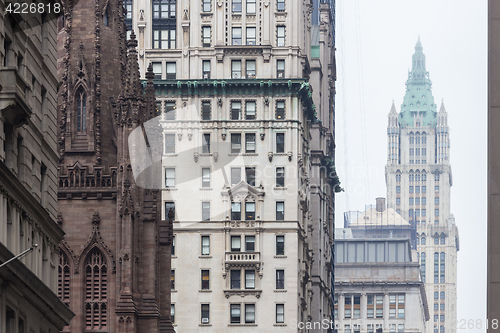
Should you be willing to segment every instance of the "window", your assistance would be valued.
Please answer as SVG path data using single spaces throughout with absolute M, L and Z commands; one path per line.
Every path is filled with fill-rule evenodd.
M 175 203 L 173 202 L 165 202 L 165 214 L 167 218 L 170 211 L 171 208 L 174 215 L 174 220 L 175 218 Z
M 285 0 L 277 0 L 277 11 L 285 11 Z
M 256 27 L 247 27 L 246 30 L 246 45 L 256 45 Z M 248 63 L 247 61 L 247 65 L 248 67 Z
M 276 323 L 284 323 L 284 304 L 276 304 Z
M 426 209 L 421 209 L 421 214 L 424 218 L 426 215 Z
M 439 197 L 435 197 L 435 204 L 438 205 L 439 203 Z
M 434 299 L 438 299 L 439 297 L 438 298 L 439 294 L 438 292 L 434 292 Z
M 241 60 L 232 60 L 231 63 L 231 78 L 236 79 L 240 79 L 241 77 Z
M 133 12 L 132 0 L 126 0 L 124 1 L 124 5 L 126 12 L 125 19 L 132 19 L 132 10 Z
M 435 193 L 439 193 L 439 185 L 436 185 L 435 188 Z
M 445 244 L 445 237 L 441 237 L 440 240 L 440 244 L 443 245 Z M 441 259 L 444 260 L 444 259 L 445 258 Z
M 276 255 L 284 255 L 284 247 L 285 243 L 284 236 L 282 235 L 277 235 L 276 238 Z
M 426 193 L 426 186 L 424 185 L 425 186 L 421 186 L 421 193 Z
M 285 138 L 285 133 L 276 133 L 276 153 L 284 153 L 285 149 Z
M 255 220 L 255 202 L 246 202 L 245 205 L 245 220 Z
M 210 168 L 202 168 L 202 187 L 208 188 L 209 186 L 210 188 Z
M 86 130 L 86 95 L 83 89 L 84 88 L 79 88 L 76 94 L 77 100 L 76 98 L 77 110 L 77 132 L 85 132 Z
M 255 78 L 256 74 L 256 61 L 254 60 L 247 60 L 246 63 L 246 77 L 247 79 L 251 79 Z M 248 32 L 248 27 L 247 30 Z
M 284 220 L 284 203 L 283 201 L 280 201 L 276 202 L 276 220 Z
M 242 45 L 242 28 L 240 27 L 233 27 L 232 30 L 232 45 Z
M 240 323 L 241 309 L 241 308 L 240 304 L 231 304 L 230 307 L 230 319 L 231 323 Z
M 247 167 L 245 168 L 246 180 L 247 184 L 252 185 L 250 186 L 255 186 L 255 167 Z
M 399 182 L 401 181 L 401 175 L 400 174 L 396 174 L 396 181 Z
M 203 12 L 210 12 L 212 10 L 211 7 L 211 1 L 213 0 L 203 0 Z
M 434 322 L 437 322 L 439 318 L 439 315 L 434 315 Z M 436 330 L 437 332 L 437 327 L 435 328 Z
M 283 101 L 277 101 L 276 106 L 276 119 L 284 119 L 285 117 L 285 102 Z
M 396 205 L 400 205 L 401 202 L 399 201 L 401 201 L 399 197 L 397 198 L 396 199 Z
M 167 154 L 171 154 L 175 153 L 175 134 L 166 134 L 165 137 L 165 153 Z
M 154 79 L 162 79 L 162 63 L 160 62 L 153 62 L 152 65 L 153 67 Z
M 176 47 L 176 29 L 174 28 L 164 28 L 162 29 L 157 29 L 153 30 L 153 48 L 156 49 L 175 49 Z
M 211 68 L 211 64 L 210 60 L 204 60 L 202 61 L 203 79 L 210 79 Z M 205 120 L 211 120 L 209 119 L 202 119 Z
M 232 101 L 231 104 L 231 120 L 240 120 L 241 118 L 241 102 L 237 101 Z
M 434 237 L 434 244 L 436 244 L 434 245 L 439 244 L 439 238 L 438 237 Z
M 278 61 L 277 59 L 277 77 L 278 79 L 282 79 L 285 78 L 285 60 L 283 60 L 279 59 Z
M 435 209 L 435 214 L 433 215 L 438 216 L 439 216 L 439 209 Z
M 209 322 L 209 304 L 201 304 L 201 323 L 204 324 L 208 324 Z
M 172 324 L 175 324 L 175 304 L 171 304 L 171 312 L 170 310 L 171 320 Z
M 396 193 L 401 193 L 401 188 L 398 184 L 398 186 L 396 186 Z
M 422 200 L 421 201 L 422 205 L 426 205 L 426 198 L 424 197 L 420 199 Z
M 209 26 L 204 26 L 202 29 L 203 33 L 202 40 L 202 46 L 205 47 L 210 47 L 211 45 L 211 27 Z
M 153 0 L 153 19 L 162 19 L 175 18 L 176 14 L 176 0 Z
M 165 186 L 168 187 L 174 187 L 175 185 L 175 169 L 173 168 L 166 168 L 165 171 Z
M 202 290 L 206 290 L 210 289 L 210 279 L 209 270 L 201 270 L 201 288 Z
M 170 284 L 171 290 L 175 290 L 175 270 L 171 270 Z
M 231 236 L 231 252 L 240 252 L 241 250 L 241 237 L 239 236 Z
M 256 147 L 255 142 L 256 136 L 255 138 L 255 133 L 246 133 L 245 136 L 245 146 L 246 144 L 245 151 L 247 153 L 255 153 L 255 149 Z
M 231 270 L 230 273 L 231 280 L 230 281 L 231 285 L 231 289 L 240 289 L 240 288 L 241 270 Z
M 203 133 L 202 151 L 202 153 L 207 154 L 211 153 L 210 152 L 210 134 L 206 133 L 204 135 Z
M 210 253 L 210 237 L 208 236 L 201 236 L 201 255 L 209 255 Z
M 237 167 L 238 168 L 231 168 L 231 185 L 234 185 L 238 184 L 241 180 L 241 168 Z
M 237 202 L 233 202 L 231 205 L 231 219 L 234 220 L 241 220 L 241 203 Z
M 415 186 L 415 193 L 420 193 L 420 186 Z
M 444 326 L 440 326 L 440 333 L 444 333 L 445 331 L 445 327 Z
M 245 323 L 255 323 L 255 304 L 245 304 Z
M 443 322 L 445 321 L 445 316 L 444 315 L 440 315 L 440 321 Z
M 247 0 L 246 3 L 246 13 L 249 14 L 255 14 L 256 12 L 256 0 Z
M 232 0 L 232 12 L 235 13 L 241 13 L 242 11 L 242 0 Z
M 62 251 L 60 251 L 59 259 L 58 276 L 58 295 L 61 300 L 68 306 L 69 306 L 70 281 L 70 270 L 67 255 Z
M 165 110 L 164 119 L 167 120 L 175 120 L 175 115 L 176 117 L 175 110 L 175 102 L 165 102 Z
M 284 270 L 276 270 L 276 289 L 284 289 Z
M 167 74 L 166 78 L 169 79 L 176 79 L 176 63 L 174 62 L 167 62 L 166 65 L 167 70 Z
M 421 238 L 421 243 L 422 245 L 426 245 L 426 238 L 424 237 Z
M 277 26 L 277 47 L 281 47 L 285 46 L 285 26 Z
M 211 105 L 210 101 L 203 101 L 202 104 L 202 120 L 211 120 Z
M 284 179 L 285 175 L 284 174 L 284 167 L 277 167 L 276 170 L 276 186 L 279 187 L 284 187 L 285 182 Z
M 409 193 L 414 193 L 414 186 L 409 186 Z
M 434 175 L 435 181 L 439 181 L 439 174 L 436 174 Z
M 446 304 L 442 303 L 440 305 L 440 310 L 443 310 L 441 311 L 445 310 L 445 305 Z
M 255 289 L 255 271 L 253 270 L 245 270 L 245 289 Z
M 414 198 L 409 198 L 409 205 L 413 205 L 414 203 Z
M 85 296 L 86 318 L 86 329 L 102 329 L 107 327 L 107 298 L 108 292 L 107 288 L 108 284 L 107 276 L 107 267 L 104 255 L 102 253 L 99 249 L 95 248 L 87 256 L 85 263 L 85 268 L 86 274 L 85 279 L 86 291 Z
M 252 120 L 256 118 L 256 102 L 254 101 L 247 101 L 245 104 L 245 108 L 246 108 L 245 112 L 245 116 L 247 120 Z
M 445 292 L 440 292 L 440 299 L 445 299 Z
M 210 202 L 202 202 L 202 220 L 205 221 L 209 221 L 210 219 Z
M 231 136 L 231 153 L 240 153 L 241 149 L 241 134 L 237 133 L 232 133 Z

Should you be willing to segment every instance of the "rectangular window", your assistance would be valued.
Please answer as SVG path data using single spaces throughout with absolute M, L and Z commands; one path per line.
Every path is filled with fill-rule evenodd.
M 165 186 L 168 187 L 175 187 L 175 169 L 173 168 L 166 168 L 165 171 Z
M 203 0 L 203 12 L 210 12 L 212 10 L 211 7 L 211 1 L 213 0 Z
M 230 313 L 231 319 L 230 317 L 231 323 L 240 323 L 241 321 L 240 316 L 241 318 L 241 308 L 240 304 L 231 304 L 230 307 Z
M 210 168 L 202 168 L 202 187 L 210 187 Z
M 242 45 L 242 28 L 240 27 L 233 27 L 232 30 L 232 45 Z
M 256 0 L 247 0 L 246 3 L 246 13 L 249 14 L 255 14 L 256 12 Z
M 242 11 L 242 0 L 232 0 L 232 12 L 235 13 L 241 13 Z
M 276 187 L 284 187 L 285 181 L 284 167 L 277 167 L 276 170 Z
M 255 202 L 246 202 L 245 205 L 245 220 L 251 221 L 249 220 L 255 220 Z
M 173 256 L 175 256 L 175 234 L 172 238 L 171 254 Z
M 165 213 L 166 217 L 167 217 L 170 211 L 171 208 L 174 215 L 174 220 L 175 218 L 175 203 L 173 202 L 165 202 Z
M 276 289 L 284 289 L 284 270 L 276 270 Z
M 285 243 L 284 236 L 282 235 L 277 235 L 276 238 L 276 255 L 284 255 L 284 241 Z
M 245 143 L 246 147 L 245 152 L 248 153 L 255 153 L 256 143 L 255 139 L 256 139 L 255 133 L 246 133 L 245 136 Z
M 277 60 L 277 77 L 278 79 L 282 79 L 285 78 L 285 60 Z
M 245 249 L 247 252 L 251 252 L 255 251 L 255 236 L 245 236 Z
M 176 114 L 175 109 L 175 102 L 165 102 L 165 110 L 164 119 L 167 120 L 175 120 Z
M 167 154 L 171 154 L 175 153 L 175 134 L 166 134 L 165 137 L 165 153 Z
M 256 76 L 256 61 L 254 60 L 247 60 L 246 63 L 246 78 L 249 79 L 254 79 Z M 248 27 L 247 30 L 248 32 Z
M 276 133 L 276 153 L 284 153 L 285 149 L 285 133 Z
M 202 220 L 205 221 L 209 221 L 210 219 L 210 202 L 202 202 Z
M 284 201 L 279 201 L 277 202 L 276 203 L 276 220 L 284 220 Z
M 400 198 L 396 198 L 396 205 L 400 205 Z
M 284 304 L 276 304 L 276 323 L 284 323 Z
M 409 205 L 413 205 L 414 203 L 414 198 L 409 198 Z
M 202 104 L 202 120 L 211 120 L 211 105 L 210 101 L 203 101 Z
M 421 209 L 421 216 L 425 217 L 426 215 L 426 209 Z
M 277 101 L 276 104 L 276 119 L 284 119 L 285 117 L 285 102 L 283 101 Z
M 256 27 L 247 27 L 246 30 L 246 45 L 256 45 Z
M 277 47 L 284 47 L 285 45 L 285 26 L 277 26 Z
M 255 289 L 255 271 L 253 270 L 245 270 L 245 289 Z
M 245 323 L 255 323 L 255 304 L 245 304 Z
M 171 320 L 172 324 L 175 324 L 175 304 L 171 304 L 171 312 L 170 310 Z
M 231 184 L 232 186 L 238 184 L 241 180 L 241 168 L 237 167 L 238 168 L 231 168 Z
M 210 60 L 204 60 L 202 61 L 203 79 L 210 79 L 211 68 L 211 64 Z
M 241 102 L 239 101 L 232 101 L 231 104 L 231 120 L 240 120 L 241 118 Z
M 203 29 L 202 44 L 203 47 L 210 47 L 211 45 L 211 27 L 209 26 L 205 26 L 201 29 Z
M 284 11 L 285 11 L 285 0 L 277 0 L 277 11 L 281 12 Z
M 231 270 L 231 289 L 240 289 L 241 285 L 240 286 L 241 272 L 240 270 Z
M 252 101 L 247 101 L 245 104 L 245 108 L 246 108 L 245 112 L 245 116 L 247 120 L 252 120 L 256 119 L 256 102 Z
M 153 67 L 154 79 L 162 79 L 162 63 L 160 62 L 153 62 L 152 65 Z
M 414 193 L 414 186 L 409 186 L 409 193 Z
M 209 322 L 209 304 L 201 304 L 201 323 L 204 324 L 208 324 Z
M 208 236 L 201 236 L 201 255 L 209 255 L 210 253 L 210 237 Z
M 153 30 L 153 48 L 156 49 L 175 49 L 176 47 L 176 31 L 175 27 L 170 29 L 161 29 Z
M 435 204 L 438 205 L 439 203 L 439 197 L 435 197 Z
M 209 270 L 201 270 L 201 288 L 202 290 L 206 290 L 210 289 L 210 279 Z
M 415 193 L 420 193 L 420 186 L 415 186 Z
M 171 278 L 170 280 L 171 284 L 170 288 L 171 286 L 171 290 L 175 290 L 175 270 L 171 270 Z
M 231 236 L 231 252 L 240 252 L 241 250 L 241 237 L 239 236 Z
M 251 186 L 255 186 L 255 172 L 256 168 L 254 167 L 246 167 L 245 170 L 246 178 L 246 182 Z
M 367 318 L 374 318 L 374 309 L 372 308 L 368 308 L 367 311 Z
M 206 133 L 204 135 L 203 133 L 202 151 L 202 153 L 207 154 L 211 153 L 210 152 L 210 134 Z
M 231 78 L 236 79 L 240 79 L 241 77 L 241 60 L 232 60 L 231 63 Z
M 398 184 L 398 186 L 396 186 L 396 193 L 401 193 L 401 188 Z
M 439 193 L 439 185 L 436 185 L 435 188 L 435 193 Z
M 231 136 L 231 153 L 240 153 L 241 151 L 241 134 L 239 133 L 232 133 Z
M 233 202 L 231 205 L 231 219 L 234 220 L 241 220 L 241 203 L 239 202 Z
M 438 216 L 439 216 L 439 209 L 435 209 L 435 214 L 433 215 Z
M 170 62 L 166 63 L 167 74 L 166 78 L 169 79 L 176 79 L 176 63 L 174 62 Z

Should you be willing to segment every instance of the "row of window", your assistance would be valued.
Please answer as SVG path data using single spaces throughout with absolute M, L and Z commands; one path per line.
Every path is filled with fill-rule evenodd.
M 434 245 L 440 245 L 438 244 L 444 245 L 445 243 L 445 237 L 433 237 L 434 241 Z M 426 237 L 420 237 L 422 238 L 417 237 L 416 241 L 417 245 L 426 245 Z
M 426 197 L 418 198 L 420 197 L 414 197 L 416 198 L 411 197 L 410 199 L 409 197 L 409 205 L 418 205 L 423 204 L 421 205 L 426 205 Z M 397 198 L 396 199 L 396 205 L 400 205 L 401 203 L 401 198 L 399 197 Z M 435 197 L 434 204 L 437 205 L 439 204 L 439 197 Z
M 351 318 L 356 319 L 361 319 L 361 295 L 344 295 L 344 318 L 349 319 Z M 366 307 L 366 318 L 383 318 L 383 311 L 384 295 L 367 295 L 366 298 L 367 302 Z M 389 294 L 389 309 L 388 318 L 405 318 L 405 294 Z M 338 296 L 335 294 L 334 303 L 334 316 L 336 320 L 338 317 Z
M 412 170 L 411 172 L 410 170 L 409 176 L 409 180 L 410 182 L 415 181 L 426 181 L 426 174 L 424 169 L 422 176 L 418 171 L 417 169 L 417 171 L 414 175 Z M 398 173 L 396 175 L 396 181 L 399 182 L 401 181 L 401 175 L 402 174 Z M 435 181 L 439 181 L 439 174 L 434 174 L 434 179 Z
M 256 0 L 232 0 L 232 13 L 243 13 L 243 3 L 245 3 L 245 10 L 247 14 L 256 14 Z M 285 12 L 285 0 L 276 0 L 276 10 L 279 12 Z M 211 11 L 211 0 L 203 0 L 203 12 L 207 12 Z
M 255 324 L 256 320 L 256 303 L 230 303 L 230 318 L 229 322 L 232 324 Z M 200 320 L 201 324 L 210 324 L 210 304 L 201 304 L 201 316 Z M 275 311 L 275 323 L 284 323 L 284 304 L 276 304 Z M 175 325 L 175 304 L 171 304 L 171 322 Z M 242 318 L 242 309 L 244 312 L 244 318 Z
M 425 185 L 419 186 L 415 186 L 411 185 L 410 187 L 409 185 L 409 192 L 410 194 L 415 193 L 426 193 L 426 187 Z M 401 187 L 402 186 L 398 185 L 396 187 L 396 193 L 401 193 Z M 439 193 L 439 185 L 435 185 L 435 193 Z
M 426 160 L 409 160 L 409 164 L 427 164 Z
M 416 155 L 420 155 L 420 153 L 425 156 L 426 154 L 426 148 L 410 148 L 409 151 L 409 155 L 411 156 Z
M 231 236 L 231 252 L 253 252 L 255 251 L 255 236 L 251 235 L 247 235 L 243 236 L 237 235 L 239 236 Z M 276 235 L 275 240 L 275 252 L 278 257 L 285 254 L 285 235 Z M 201 235 L 201 255 L 206 256 L 210 255 L 210 235 Z M 175 236 L 173 236 L 173 239 L 171 251 L 171 255 L 175 257 Z M 243 250 L 242 244 L 241 240 L 244 236 L 244 243 L 245 247 L 244 251 Z

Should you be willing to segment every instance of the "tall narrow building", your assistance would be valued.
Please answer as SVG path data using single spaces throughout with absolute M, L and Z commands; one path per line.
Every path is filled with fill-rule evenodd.
M 457 271 L 457 252 L 459 248 L 459 236 L 454 217 L 450 211 L 450 195 L 452 183 L 452 177 L 450 161 L 450 145 L 447 113 L 442 102 L 438 112 L 432 93 L 430 76 L 426 69 L 426 59 L 419 39 L 415 47 L 415 52 L 412 58 L 412 68 L 409 72 L 404 99 L 399 114 L 393 102 L 388 118 L 388 154 L 386 172 L 388 207 L 394 209 L 416 229 L 416 248 L 429 305 L 430 317 L 434 325 L 428 325 L 427 332 L 451 333 L 456 331 Z

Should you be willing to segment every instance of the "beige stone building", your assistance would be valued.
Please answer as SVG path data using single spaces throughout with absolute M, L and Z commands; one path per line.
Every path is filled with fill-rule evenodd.
M 64 235 L 57 223 L 56 199 L 57 183 L 56 105 L 56 92 L 58 83 L 56 77 L 56 31 L 55 16 L 47 14 L 25 15 L 13 13 L 8 6 L 10 2 L 0 0 L 0 237 L 0 264 L 8 260 L 37 244 L 33 250 L 20 259 L 16 259 L 0 268 L 0 333 L 15 332 L 19 333 L 32 332 L 54 333 L 62 330 L 74 315 L 58 297 L 66 292 L 58 283 L 59 250 L 58 245 Z M 53 10 L 61 3 L 43 2 Z
M 333 243 L 333 194 L 340 189 L 334 166 L 334 96 L 335 64 L 333 52 L 333 2 L 301 1 L 210 0 L 164 1 L 124 1 L 128 11 L 126 22 L 138 35 L 141 72 L 151 63 L 155 72 L 155 87 L 161 132 L 150 137 L 162 159 L 163 204 L 166 210 L 175 209 L 174 238 L 171 279 L 172 293 L 172 320 L 177 332 L 196 332 L 301 331 L 299 322 L 317 322 L 331 319 L 331 247 Z

